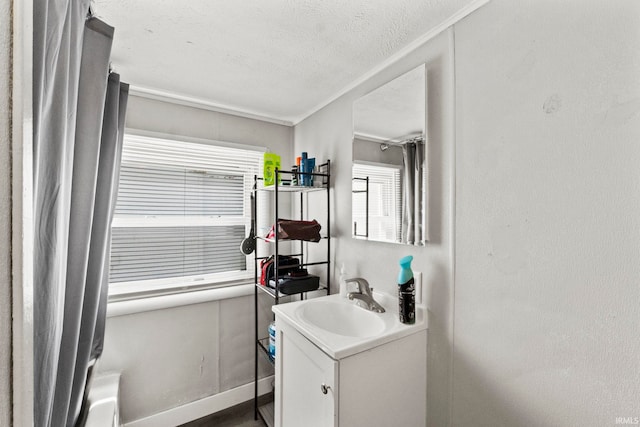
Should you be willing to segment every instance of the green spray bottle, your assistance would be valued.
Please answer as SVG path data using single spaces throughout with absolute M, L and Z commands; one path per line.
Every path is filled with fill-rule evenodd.
M 400 259 L 399 263 L 401 268 L 398 277 L 398 289 L 399 311 L 399 321 L 406 324 L 415 324 L 415 292 L 414 277 L 411 268 L 411 264 L 413 257 L 409 255 Z

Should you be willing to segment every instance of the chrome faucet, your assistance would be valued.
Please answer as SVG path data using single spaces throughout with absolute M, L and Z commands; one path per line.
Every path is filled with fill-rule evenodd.
M 359 291 L 355 292 L 351 292 L 347 294 L 348 298 L 351 300 L 357 300 L 360 304 L 364 308 L 368 310 L 380 313 L 384 313 L 385 309 L 377 302 L 373 299 L 372 290 L 367 281 L 363 278 L 353 278 L 345 280 L 347 284 L 353 282 L 357 283 Z

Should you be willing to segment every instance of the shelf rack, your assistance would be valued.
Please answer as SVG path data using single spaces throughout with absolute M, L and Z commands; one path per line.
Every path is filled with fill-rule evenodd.
M 297 193 L 300 197 L 299 220 L 305 220 L 304 199 L 305 195 L 322 191 L 326 192 L 326 215 L 327 221 L 325 227 L 326 235 L 321 237 L 321 241 L 326 241 L 327 251 L 325 260 L 310 262 L 305 260 L 304 241 L 300 240 L 299 252 L 287 255 L 299 258 L 301 267 L 326 265 L 326 284 L 317 290 L 325 290 L 328 296 L 330 292 L 331 279 L 330 262 L 331 245 L 330 196 L 330 159 L 327 162 L 318 166 L 320 170 L 327 171 L 322 173 L 308 173 L 287 171 L 275 169 L 275 182 L 280 183 L 282 174 L 297 177 L 297 182 L 301 182 L 300 176 L 311 176 L 315 179 L 321 179 L 322 186 L 297 186 L 276 184 L 259 188 L 257 183 L 263 179 L 254 175 L 254 192 L 264 191 L 273 193 L 274 217 L 274 230 L 277 230 L 277 221 L 279 217 L 279 198 L 282 193 L 292 194 Z M 274 366 L 274 360 L 270 355 L 268 349 L 269 337 L 263 338 L 259 332 L 267 330 L 266 326 L 260 329 L 258 318 L 258 301 L 259 295 L 267 295 L 273 299 L 275 304 L 279 304 L 281 298 L 288 296 L 279 291 L 276 279 L 276 290 L 268 286 L 259 284 L 258 267 L 261 260 L 268 258 L 267 256 L 258 256 L 257 247 L 254 253 L 255 270 L 254 277 L 255 288 L 254 295 L 255 346 L 254 419 L 260 417 L 269 426 L 273 426 L 274 406 L 273 402 L 258 406 L 258 364 L 260 353 Z M 270 252 L 274 257 L 274 271 L 279 271 L 279 245 L 284 239 L 279 239 L 277 231 L 274 238 L 255 237 L 270 244 Z M 257 230 L 257 197 L 253 207 L 253 228 Z M 306 294 L 301 293 L 299 298 L 304 299 Z M 295 241 L 287 239 L 285 241 Z
M 352 194 L 365 194 L 365 234 L 358 234 L 358 231 L 356 227 L 356 223 L 354 220 L 353 227 L 353 236 L 359 238 L 363 238 L 367 239 L 369 234 L 369 179 L 368 175 L 366 178 L 353 177 L 352 181 L 365 181 L 365 190 L 352 190 Z

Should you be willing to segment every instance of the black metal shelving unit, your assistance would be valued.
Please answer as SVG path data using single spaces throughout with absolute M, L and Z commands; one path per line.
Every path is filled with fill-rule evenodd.
M 367 239 L 369 234 L 369 179 L 368 175 L 366 178 L 353 177 L 352 181 L 365 181 L 365 190 L 352 190 L 352 194 L 365 194 L 365 234 L 358 234 L 358 231 L 356 227 L 356 223 L 354 221 L 353 228 L 353 236 L 359 238 L 363 238 Z
M 297 182 L 301 182 L 301 176 L 312 176 L 314 180 L 321 180 L 321 186 L 282 185 L 278 184 L 259 187 L 259 182 L 263 180 L 254 175 L 254 192 L 265 191 L 273 193 L 275 230 L 279 216 L 279 200 L 282 194 L 299 194 L 300 199 L 299 220 L 307 219 L 308 214 L 305 210 L 305 198 L 312 193 L 326 192 L 326 224 L 322 224 L 325 231 L 320 241 L 326 241 L 326 260 L 316 261 L 309 261 L 304 250 L 304 241 L 300 241 L 299 250 L 292 254 L 286 254 L 299 258 L 301 267 L 326 265 L 326 283 L 318 290 L 325 290 L 328 296 L 330 292 L 331 268 L 330 255 L 331 251 L 330 190 L 330 161 L 327 162 L 318 166 L 322 173 L 305 173 L 279 170 L 275 169 L 275 183 L 280 182 L 283 175 L 292 177 L 296 174 Z M 260 325 L 258 318 L 258 299 L 261 294 L 273 298 L 275 304 L 279 304 L 282 297 L 289 296 L 281 293 L 278 288 L 278 279 L 275 280 L 276 288 L 260 285 L 258 280 L 259 262 L 269 256 L 259 256 L 257 248 L 254 252 L 255 269 L 254 278 L 255 283 L 254 302 L 255 336 L 254 419 L 261 417 L 268 426 L 273 426 L 274 406 L 272 402 L 262 406 L 258 405 L 258 362 L 260 357 L 265 357 L 273 366 L 274 362 L 268 351 L 268 335 L 265 339 L 264 334 L 267 330 L 267 325 Z M 274 270 L 278 271 L 280 267 L 278 263 L 280 252 L 279 244 L 283 240 L 278 238 L 278 234 L 276 231 L 272 239 L 257 237 L 261 241 L 269 242 L 270 248 L 269 255 L 274 255 Z M 254 229 L 257 229 L 257 197 L 253 207 Z M 306 294 L 302 293 L 299 298 L 304 299 Z

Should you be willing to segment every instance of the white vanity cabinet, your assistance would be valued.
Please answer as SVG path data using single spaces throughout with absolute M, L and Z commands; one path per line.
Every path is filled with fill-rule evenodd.
M 359 352 L 335 359 L 309 340 L 284 318 L 276 313 L 276 344 L 275 425 L 281 427 L 317 427 L 340 426 L 344 427 L 373 426 L 424 426 L 426 422 L 426 364 L 427 330 L 422 329 L 403 337 Z
M 276 391 L 275 426 L 293 426 L 320 427 L 337 425 L 337 390 L 339 366 L 337 361 L 327 355 L 296 331 L 283 325 L 281 328 L 277 328 L 276 347 Z M 278 320 L 276 316 L 276 325 Z

